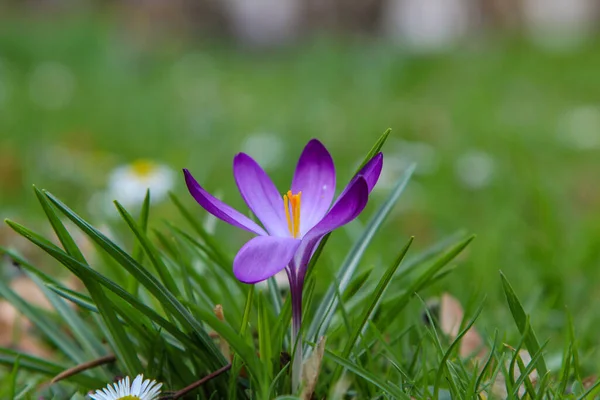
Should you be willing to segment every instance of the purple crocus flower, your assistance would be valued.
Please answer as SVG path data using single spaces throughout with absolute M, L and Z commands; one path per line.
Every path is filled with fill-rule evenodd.
M 328 233 L 354 220 L 366 206 L 369 194 L 378 180 L 383 165 L 383 156 L 380 152 L 370 160 L 349 183 L 333 203 L 336 184 L 335 167 L 331 156 L 320 141 L 313 139 L 306 145 L 297 164 L 290 190 L 282 196 L 264 170 L 248 154 L 240 153 L 235 156 L 233 166 L 235 180 L 243 199 L 261 223 L 262 227 L 243 214 L 214 197 L 198 184 L 188 170 L 184 169 L 185 180 L 190 193 L 201 206 L 219 219 L 258 235 L 246 243 L 238 252 L 233 262 L 233 272 L 237 279 L 250 284 L 262 281 L 285 269 L 289 278 L 292 301 L 292 328 L 294 343 L 300 343 L 299 334 L 301 320 L 302 290 L 308 264 L 312 255 L 322 238 Z M 298 388 L 301 369 L 301 346 L 297 346 L 293 370 L 294 389 Z

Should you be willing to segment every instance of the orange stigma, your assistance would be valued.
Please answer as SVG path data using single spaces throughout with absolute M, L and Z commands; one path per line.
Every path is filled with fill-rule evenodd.
M 290 233 L 293 238 L 297 238 L 299 236 L 300 228 L 300 212 L 301 196 L 302 192 L 297 192 L 299 193 L 293 195 L 290 189 L 283 197 L 284 202 L 284 206 L 288 227 Z

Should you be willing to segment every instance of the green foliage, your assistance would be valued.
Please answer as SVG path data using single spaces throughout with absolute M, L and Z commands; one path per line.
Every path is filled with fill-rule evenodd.
M 231 255 L 174 194 L 172 201 L 194 232 L 167 222 L 151 229 L 149 192 L 137 220 L 121 204 L 115 203 L 127 233 L 135 241 L 126 247 L 100 231 L 48 191 L 33 189 L 61 246 L 14 221 L 5 221 L 12 229 L 51 256 L 82 282 L 86 292 L 76 292 L 11 250 L 2 249 L 42 291 L 55 311 L 41 311 L 15 293 L 6 283 L 0 281 L 0 294 L 33 323 L 37 334 L 51 346 L 56 360 L 49 361 L 14 350 L 0 348 L 0 364 L 8 366 L 0 390 L 2 398 L 26 399 L 45 394 L 61 398 L 77 398 L 110 382 L 114 376 L 143 373 L 164 383 L 166 393 L 174 393 L 230 363 L 232 367 L 188 395 L 209 399 L 245 399 L 294 398 L 290 392 L 290 297 L 272 279 L 263 290 L 239 284 L 230 271 Z M 423 307 L 414 298 L 433 293 L 462 261 L 457 258 L 474 238 L 458 233 L 424 249 L 409 252 L 414 238 L 395 238 L 387 244 L 398 253 L 395 259 L 367 266 L 362 259 L 369 246 L 382 238 L 378 232 L 402 194 L 415 167 L 410 167 L 401 175 L 386 201 L 376 207 L 368 223 L 347 252 L 329 285 L 319 282 L 330 272 L 321 264 L 334 258 L 327 239 L 315 255 L 305 289 L 305 317 L 306 347 L 309 351 L 320 336 L 328 336 L 323 366 L 318 376 L 315 397 L 337 399 L 348 395 L 360 398 L 477 398 L 486 393 L 492 397 L 502 390 L 514 397 L 525 394 L 530 398 L 586 398 L 599 390 L 597 385 L 584 384 L 575 330 L 570 321 L 560 368 L 550 368 L 547 363 L 548 341 L 540 345 L 524 308 L 506 277 L 501 274 L 501 284 L 520 335 L 515 349 L 500 345 L 497 330 L 482 358 L 461 355 L 459 348 L 487 307 L 483 301 L 471 300 L 457 336 L 453 337 L 439 325 L 438 315 L 426 305 L 427 325 L 422 320 Z M 98 359 L 112 353 L 117 361 L 72 374 L 49 386 L 41 385 L 68 368 Z M 96 245 L 93 254 L 84 254 L 63 220 L 67 219 Z M 372 151 L 378 151 L 389 134 L 387 130 Z M 518 350 L 528 349 L 532 361 L 525 361 Z M 219 304 L 223 314 L 213 310 Z

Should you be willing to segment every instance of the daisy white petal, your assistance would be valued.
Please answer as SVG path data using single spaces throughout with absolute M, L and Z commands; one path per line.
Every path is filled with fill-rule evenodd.
M 90 399 L 95 400 L 157 400 L 160 394 L 160 388 L 162 387 L 162 383 L 158 383 L 154 380 L 146 379 L 140 374 L 132 382 L 130 378 L 126 377 L 118 382 L 113 384 L 109 384 L 106 388 L 97 390 L 94 394 L 89 395 Z

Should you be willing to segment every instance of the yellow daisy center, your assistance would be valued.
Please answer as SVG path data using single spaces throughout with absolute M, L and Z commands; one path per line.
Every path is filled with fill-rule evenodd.
M 151 161 L 147 160 L 138 160 L 133 162 L 131 166 L 132 169 L 135 174 L 143 178 L 148 176 L 152 174 L 157 168 L 156 164 Z
M 292 194 L 290 189 L 283 197 L 284 202 L 284 206 L 288 227 L 290 233 L 293 238 L 297 238 L 299 236 L 300 228 L 300 212 L 301 196 L 302 192 L 298 192 L 297 194 Z
M 126 396 L 117 398 L 116 400 L 141 400 L 141 398 L 137 396 L 133 395 L 128 395 Z

